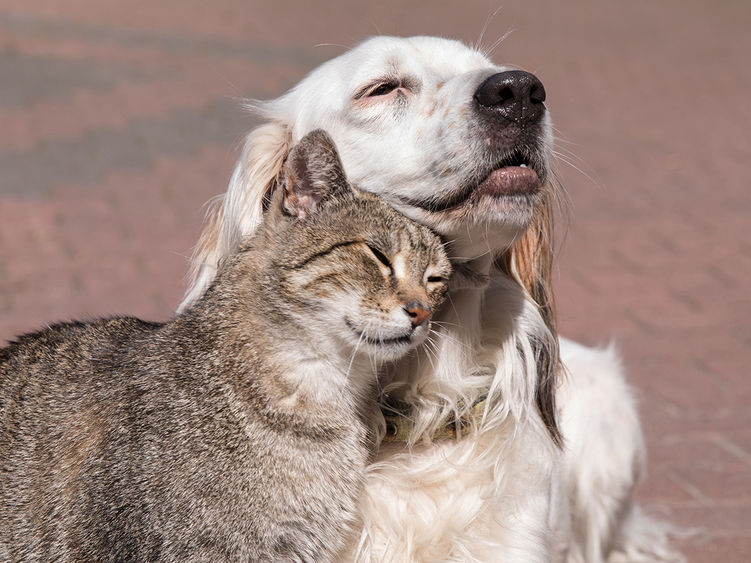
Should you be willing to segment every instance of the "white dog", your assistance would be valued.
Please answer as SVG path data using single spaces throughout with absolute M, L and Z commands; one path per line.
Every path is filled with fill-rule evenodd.
M 557 340 L 550 287 L 552 214 L 555 194 L 549 179 L 553 137 L 542 84 L 530 73 L 494 65 L 486 56 L 455 41 L 428 37 L 401 38 L 377 37 L 320 66 L 284 96 L 257 106 L 267 122 L 250 133 L 225 196 L 217 202 L 194 255 L 193 282 L 182 308 L 196 300 L 210 283 L 220 260 L 264 219 L 264 203 L 275 188 L 289 148 L 311 129 L 324 128 L 336 141 L 350 181 L 380 196 L 400 211 L 442 234 L 456 267 L 448 305 L 437 314 L 433 338 L 423 351 L 380 375 L 385 408 L 394 411 L 380 432 L 387 435 L 373 464 L 362 503 L 362 523 L 342 561 L 478 561 L 531 562 L 666 561 L 678 558 L 666 545 L 664 528 L 642 514 L 630 499 L 644 468 L 644 445 L 634 402 L 613 351 L 592 350 L 564 340 Z

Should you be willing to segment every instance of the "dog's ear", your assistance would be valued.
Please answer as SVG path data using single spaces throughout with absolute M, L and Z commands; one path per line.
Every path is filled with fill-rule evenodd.
M 318 129 L 307 134 L 290 152 L 285 169 L 283 206 L 286 213 L 303 218 L 315 212 L 324 201 L 341 195 L 350 191 L 342 164 L 333 141 L 325 131 Z
M 536 401 L 540 414 L 554 441 L 558 444 L 563 443 L 556 418 L 555 392 L 562 373 L 559 351 L 554 295 L 552 289 L 553 228 L 555 196 L 548 185 L 545 189 L 543 200 L 538 207 L 532 222 L 522 237 L 515 242 L 511 248 L 496 258 L 496 265 L 504 272 L 518 281 L 537 305 L 543 319 L 553 338 L 545 349 L 538 351 L 538 376 Z
M 241 155 L 237 162 L 226 193 L 214 200 L 207 214 L 207 220 L 193 253 L 190 271 L 191 282 L 183 301 L 178 308 L 178 312 L 184 311 L 200 298 L 213 279 L 220 260 L 234 249 L 244 236 L 254 232 L 262 221 L 264 202 L 277 183 L 290 149 L 290 131 L 288 125 L 275 120 L 255 128 L 247 137 Z

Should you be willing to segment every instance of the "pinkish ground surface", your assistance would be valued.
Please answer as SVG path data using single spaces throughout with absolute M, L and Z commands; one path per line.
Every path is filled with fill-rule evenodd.
M 112 0 L 0 0 L 0 342 L 52 320 L 124 313 L 165 320 L 181 298 L 189 254 L 201 227 L 204 201 L 224 190 L 242 134 L 255 123 L 236 104 L 237 97 L 276 97 L 318 63 L 375 33 L 444 35 L 475 42 L 487 21 L 486 46 L 511 29 L 514 33 L 495 50 L 494 59 L 532 70 L 544 81 L 560 138 L 558 170 L 572 201 L 571 218 L 559 258 L 556 277 L 562 333 L 591 344 L 617 342 L 639 394 L 650 452 L 650 474 L 639 494 L 642 501 L 682 525 L 703 527 L 703 533 L 680 543 L 690 562 L 751 562 L 751 384 L 748 375 L 751 358 L 751 202 L 748 177 L 751 152 L 750 2 L 676 0 L 615 2 L 507 0 L 493 18 L 493 2 L 395 1 L 355 3 L 342 0 L 302 1 L 172 0 L 123 2 Z

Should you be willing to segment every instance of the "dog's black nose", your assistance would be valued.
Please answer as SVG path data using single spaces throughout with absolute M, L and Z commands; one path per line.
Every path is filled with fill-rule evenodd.
M 545 90 L 540 80 L 532 74 L 518 70 L 513 70 L 499 73 L 491 76 L 482 83 L 474 94 L 474 98 L 482 108 L 490 110 L 506 119 L 517 122 L 531 122 L 539 119 L 544 112 Z

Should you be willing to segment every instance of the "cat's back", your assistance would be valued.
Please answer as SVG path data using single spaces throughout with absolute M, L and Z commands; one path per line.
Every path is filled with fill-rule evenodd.
M 82 402 L 93 398 L 97 387 L 106 389 L 108 377 L 116 366 L 121 365 L 123 356 L 131 353 L 161 325 L 129 317 L 114 317 L 90 322 L 71 322 L 54 324 L 46 329 L 22 335 L 0 350 L 0 458 L 5 458 L 12 439 L 18 438 L 17 427 L 21 420 L 32 421 L 43 416 L 52 427 L 64 413 L 69 414 L 83 407 Z
M 106 367 L 119 362 L 119 357 L 133 349 L 139 341 L 147 337 L 162 325 L 130 317 L 112 317 L 89 322 L 67 322 L 54 324 L 43 330 L 21 335 L 0 350 L 0 396 L 3 403 L 11 393 L 9 389 L 21 384 L 28 384 L 35 379 L 45 380 L 46 385 L 66 384 L 70 378 L 80 383 L 82 379 L 96 372 L 106 371 Z
M 143 347 L 160 325 L 128 317 L 115 317 L 89 322 L 71 322 L 54 324 L 46 329 L 20 336 L 0 351 L 0 507 L 0 560 L 47 558 L 66 551 L 49 538 L 63 538 L 79 516 L 84 496 L 78 477 L 92 474 L 97 454 L 113 437 L 109 414 L 117 407 L 118 367 L 127 364 L 126 359 Z
M 7 361 L 26 356 L 33 357 L 48 350 L 53 351 L 64 351 L 83 344 L 90 351 L 94 345 L 100 344 L 105 347 L 120 342 L 126 343 L 137 337 L 145 335 L 162 326 L 162 323 L 149 322 L 134 317 L 122 316 L 113 316 L 94 320 L 89 322 L 81 321 L 59 322 L 48 326 L 47 328 L 17 336 L 4 347 L 0 349 L 0 365 L 4 366 Z

